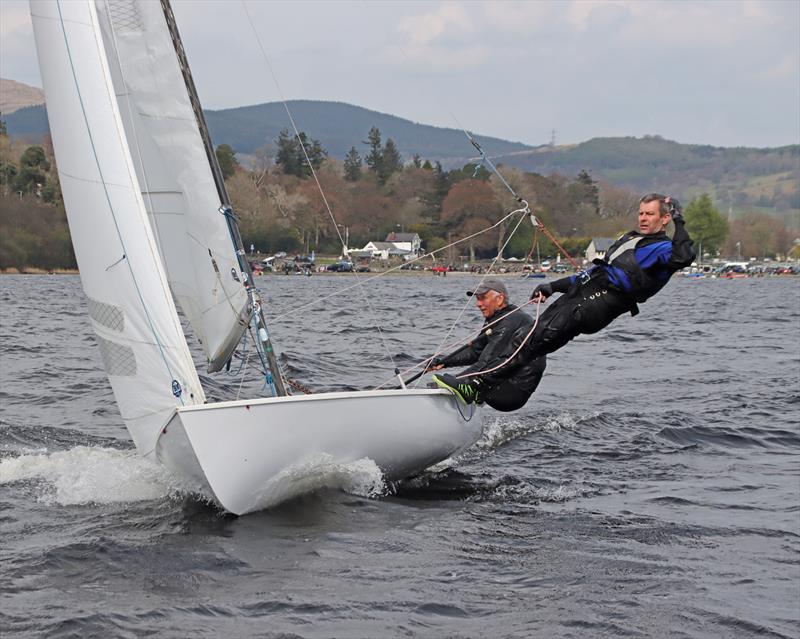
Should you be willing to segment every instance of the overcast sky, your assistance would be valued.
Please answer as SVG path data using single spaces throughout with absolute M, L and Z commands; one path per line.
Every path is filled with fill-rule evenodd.
M 760 147 L 800 143 L 800 0 L 686 1 L 635 0 L 416 2 L 321 2 L 245 0 L 286 98 L 342 101 L 436 126 L 464 127 L 478 133 L 533 144 L 547 143 L 554 128 L 557 143 L 573 143 L 599 136 L 658 134 L 681 142 Z M 280 100 L 280 94 L 261 56 L 241 1 L 171 0 L 201 99 L 206 108 L 220 108 Z M 0 0 L 0 76 L 41 87 L 27 3 L 21 0 Z

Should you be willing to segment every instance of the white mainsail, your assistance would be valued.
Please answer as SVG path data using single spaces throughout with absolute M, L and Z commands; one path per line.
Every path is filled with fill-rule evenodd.
M 150 0 L 96 0 L 95 4 L 113 82 L 145 205 L 150 216 L 173 294 L 200 340 L 212 372 L 223 366 L 248 326 L 251 310 L 227 221 L 221 212 L 222 200 L 216 185 L 205 146 L 161 3 Z
M 123 419 L 141 453 L 148 454 L 154 450 L 159 435 L 176 407 L 200 404 L 206 401 L 170 294 L 165 273 L 147 215 L 115 96 L 94 3 L 90 0 L 51 1 L 31 0 L 31 13 L 52 136 L 71 235 L 101 355 Z

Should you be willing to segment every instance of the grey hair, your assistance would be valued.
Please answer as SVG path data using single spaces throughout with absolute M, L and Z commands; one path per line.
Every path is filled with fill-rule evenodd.
M 640 199 L 640 204 L 646 204 L 657 200 L 660 204 L 659 209 L 660 215 L 664 216 L 670 213 L 670 207 L 666 201 L 668 196 L 663 195 L 658 193 L 651 193 L 644 196 Z

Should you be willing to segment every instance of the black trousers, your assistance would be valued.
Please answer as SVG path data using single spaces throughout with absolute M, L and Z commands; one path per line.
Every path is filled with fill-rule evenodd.
M 539 322 L 526 347 L 526 356 L 532 358 L 551 353 L 560 348 L 579 335 L 596 333 L 606 327 L 615 319 L 626 312 L 638 313 L 636 305 L 622 294 L 607 287 L 601 282 L 591 279 L 588 283 L 576 285 L 552 303 L 539 318 Z
M 521 388 L 511 381 L 513 377 L 494 384 L 489 383 L 480 391 L 482 401 L 494 409 L 503 412 L 515 411 L 524 406 L 537 387 L 543 375 L 546 365 L 546 360 L 542 360 L 536 367 L 536 371 L 525 379 L 525 389 Z
M 508 412 L 517 410 L 526 404 L 533 392 L 534 391 L 526 392 L 515 386 L 507 380 L 482 392 L 482 401 L 494 409 L 503 412 Z

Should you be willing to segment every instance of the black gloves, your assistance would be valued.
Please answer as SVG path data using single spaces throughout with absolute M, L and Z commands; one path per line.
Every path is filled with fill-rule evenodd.
M 443 357 L 435 357 L 427 364 L 427 369 L 431 369 L 437 366 L 445 366 L 444 359 Z
M 551 283 L 543 283 L 536 287 L 530 297 L 531 300 L 535 299 L 541 295 L 545 298 L 549 297 L 554 293 L 553 288 Z
M 682 212 L 682 208 L 678 200 L 670 197 L 667 202 L 671 216 L 672 220 L 675 222 L 683 222 L 684 220 Z

